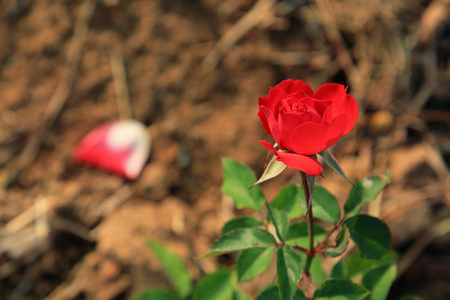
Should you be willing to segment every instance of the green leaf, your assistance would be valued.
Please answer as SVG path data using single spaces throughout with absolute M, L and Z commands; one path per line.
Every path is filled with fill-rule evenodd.
M 340 213 L 341 213 L 339 205 L 335 197 L 328 191 L 323 187 L 316 184 L 313 196 L 313 200 L 312 204 L 314 217 L 326 221 L 326 222 L 335 224 L 339 222 L 340 218 Z
M 246 166 L 231 159 L 224 158 L 222 159 L 223 171 L 223 176 L 224 180 L 222 186 L 222 192 L 232 197 L 236 207 L 239 209 L 248 208 L 258 211 L 260 210 L 264 202 L 264 197 L 261 189 L 257 186 L 251 189 L 248 188 L 257 180 L 254 173 Z
M 301 260 L 300 256 L 293 248 L 288 245 L 283 246 L 285 247 L 279 247 L 277 253 L 277 268 L 278 282 L 280 297 L 283 300 L 291 300 L 297 289 L 297 284 L 300 282 L 302 273 Z
M 167 291 L 158 289 L 146 289 L 146 290 L 139 292 L 131 297 L 132 300 L 182 300 L 178 296 L 171 293 Z
M 304 248 L 308 248 L 309 246 L 308 230 L 308 226 L 306 222 L 298 222 L 300 223 L 295 223 L 291 225 L 288 232 L 288 236 L 286 240 L 286 243 L 293 246 L 299 246 Z M 317 224 L 314 224 L 314 230 L 315 246 L 326 237 L 327 233 L 324 229 Z
M 270 204 L 275 208 L 282 210 L 288 213 L 289 218 L 294 219 L 292 218 L 297 218 L 306 213 L 306 208 L 304 211 L 301 207 L 301 203 L 304 207 L 306 206 L 303 192 L 298 186 L 292 185 L 288 185 L 281 189 L 281 190 Z
M 341 279 L 347 279 L 347 272 L 344 263 L 345 262 L 341 259 L 334 265 L 330 273 L 330 278 Z
M 341 211 L 338 203 L 335 197 L 327 190 L 321 186 L 315 184 L 314 189 L 312 204 L 314 217 L 325 221 L 331 223 L 335 223 L 339 222 L 340 218 Z M 298 206 L 297 210 L 299 213 L 294 218 L 299 216 L 307 211 L 306 204 L 304 196 L 304 190 L 303 186 L 296 188 L 298 189 L 298 193 L 296 201 Z M 283 207 L 279 203 L 282 201 L 276 202 L 275 203 L 275 199 L 271 204 L 275 207 Z M 286 207 L 289 205 L 285 205 Z
M 374 200 L 385 186 L 389 183 L 390 179 L 390 175 L 387 171 L 384 180 L 379 177 L 367 178 L 362 180 L 361 183 L 363 187 L 363 202 L 369 202 Z
M 342 226 L 342 230 L 335 240 L 336 244 L 336 246 L 328 248 L 325 252 L 329 257 L 337 257 L 343 254 L 346 250 L 348 246 L 349 242 L 349 231 L 346 225 Z
M 255 299 L 256 300 L 279 300 L 280 298 L 279 294 L 278 287 L 274 285 L 275 286 L 270 286 L 263 290 Z
M 324 159 L 328 166 L 330 166 L 334 171 L 348 182 L 351 184 L 353 183 L 349 181 L 344 173 L 335 157 L 334 157 L 327 149 L 319 153 Z
M 349 279 L 355 279 L 358 275 L 366 273 L 372 269 L 381 266 L 390 265 L 395 263 L 397 259 L 397 254 L 390 252 L 385 255 L 379 259 L 370 259 L 361 257 L 360 253 L 356 253 L 347 257 L 345 260 L 346 270 L 347 268 Z
M 277 156 L 272 154 L 272 156 L 267 164 L 267 165 L 262 175 L 258 180 L 258 181 L 254 183 L 251 187 L 252 187 L 277 176 L 286 168 L 286 165 L 282 162 L 276 160 Z
M 350 217 L 358 214 L 363 203 L 373 201 L 390 180 L 390 176 L 389 173 L 386 173 L 386 177 L 384 180 L 379 177 L 370 178 L 372 179 L 367 178 L 356 182 L 344 207 L 344 211 L 347 217 Z
M 147 238 L 146 242 L 149 247 L 155 254 L 160 262 L 168 277 L 171 283 L 175 288 L 178 295 L 183 298 L 187 296 L 191 293 L 193 286 L 192 279 L 184 265 L 183 261 L 173 252 L 163 245 L 152 240 Z
M 275 248 L 273 246 L 266 248 L 260 248 L 248 249 L 241 252 L 237 260 L 237 266 L 236 268 L 239 282 L 248 281 L 252 279 L 256 276 L 264 272 L 269 266 L 271 262 L 273 253 Z
M 357 215 L 360 211 L 363 199 L 363 187 L 361 181 L 357 181 L 353 187 L 351 191 L 348 199 L 344 206 L 344 212 L 347 217 L 349 217 Z
M 281 241 L 285 241 L 287 237 L 289 228 L 289 219 L 287 213 L 285 212 L 272 207 L 268 202 L 266 202 L 266 206 L 273 223 L 276 230 L 276 233 L 278 237 Z
M 306 296 L 305 295 L 302 290 L 298 289 L 297 290 L 294 296 L 293 300 L 307 300 Z
M 207 276 L 200 280 L 193 293 L 192 300 L 209 300 L 213 299 L 218 300 L 228 300 L 232 299 L 232 296 L 236 286 L 236 279 L 234 273 L 230 271 L 226 270 L 219 270 L 214 273 Z
M 372 292 L 368 299 L 375 300 L 382 300 L 386 299 L 393 281 L 396 276 L 396 267 L 393 263 L 392 265 L 387 265 L 375 268 L 366 273 L 363 277 L 361 282 L 363 286 L 364 286 Z
M 376 259 L 380 258 L 389 251 L 391 240 L 390 232 L 387 226 L 379 219 L 368 215 L 358 215 L 346 220 L 344 224 L 346 224 L 350 232 L 350 236 L 357 246 L 360 252 L 362 257 Z
M 322 285 L 319 289 L 315 291 L 313 299 L 318 300 L 322 299 L 325 300 L 355 300 L 364 299 L 370 292 L 363 287 L 359 285 L 348 280 L 342 279 L 331 279 L 322 284 Z
M 326 275 L 323 269 L 322 265 L 323 261 L 320 255 L 316 255 L 312 260 L 310 269 L 310 273 L 312 281 L 316 284 L 320 284 L 326 279 Z M 301 257 L 302 261 L 306 261 L 307 257 L 306 253 L 302 252 L 303 251 L 297 251 L 298 255 Z
M 251 300 L 251 299 L 248 295 L 236 288 L 235 289 L 233 292 L 233 295 L 232 300 Z
M 205 256 L 206 257 L 218 255 L 229 252 L 242 250 L 254 248 L 265 248 L 272 245 L 276 243 L 275 238 L 268 232 L 262 229 L 250 228 L 245 228 L 243 229 L 236 229 L 221 237 L 214 243 L 210 249 L 210 253 Z
M 312 280 L 316 284 L 320 284 L 324 282 L 326 278 L 326 275 L 323 269 L 323 261 L 320 255 L 316 255 L 313 259 L 311 263 L 311 267 L 310 271 Z
M 247 216 L 243 216 L 241 217 L 237 217 L 227 222 L 223 227 L 221 231 L 221 235 L 223 235 L 235 229 L 246 228 L 250 228 L 259 227 L 263 225 L 261 221 L 260 221 L 255 218 Z

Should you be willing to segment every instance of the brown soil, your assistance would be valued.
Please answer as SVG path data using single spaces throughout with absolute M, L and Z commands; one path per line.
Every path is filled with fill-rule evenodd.
M 231 157 L 249 165 L 257 174 L 261 174 L 267 152 L 257 141 L 267 138 L 257 116 L 257 99 L 267 93 L 268 87 L 286 78 L 301 79 L 311 84 L 314 90 L 324 82 L 345 83 L 360 104 L 361 113 L 356 129 L 332 149 L 351 180 L 383 174 L 388 167 L 393 179 L 381 200 L 368 207 L 370 213 L 383 219 L 391 227 L 394 249 L 400 252 L 402 271 L 391 292 L 392 300 L 407 294 L 416 294 L 428 299 L 450 299 L 450 265 L 448 228 L 437 235 L 435 225 L 450 215 L 449 138 L 450 101 L 448 1 L 370 1 L 362 7 L 357 0 L 330 1 L 324 0 L 309 1 L 233 0 L 174 0 L 96 1 L 11 0 L 0 2 L 0 158 L 2 188 L 0 194 L 0 299 L 126 299 L 134 292 L 146 286 L 168 286 L 159 265 L 144 243 L 143 234 L 164 243 L 183 258 L 195 278 L 233 262 L 232 258 L 193 260 L 206 252 L 225 222 L 237 214 L 248 213 L 234 210 L 230 199 L 221 194 L 221 156 Z M 123 113 L 117 104 L 110 59 L 115 52 L 123 56 L 133 117 L 147 125 L 152 139 L 152 152 L 140 178 L 131 183 L 108 173 L 78 165 L 72 159 L 73 149 L 84 135 L 103 122 L 116 119 Z M 351 187 L 327 169 L 321 182 L 343 201 Z M 285 182 L 298 180 L 295 172 L 286 171 L 278 178 L 263 185 L 264 192 L 270 200 Z M 265 284 L 261 281 L 242 286 L 251 295 Z

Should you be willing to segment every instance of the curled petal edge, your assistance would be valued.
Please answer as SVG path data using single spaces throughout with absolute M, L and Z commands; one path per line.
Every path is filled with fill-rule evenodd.
M 284 163 L 288 168 L 295 169 L 302 171 L 307 174 L 313 176 L 318 176 L 323 170 L 322 165 L 315 159 L 309 156 L 288 152 L 280 151 L 276 151 L 273 145 L 266 141 L 262 140 L 263 141 L 259 141 L 264 147 L 277 156 L 276 160 Z
M 274 115 L 273 114 L 268 108 L 264 106 L 260 106 L 260 110 L 264 115 L 267 122 L 268 129 L 270 130 L 270 135 L 274 138 L 278 145 L 280 145 L 281 135 L 278 125 L 278 123 Z

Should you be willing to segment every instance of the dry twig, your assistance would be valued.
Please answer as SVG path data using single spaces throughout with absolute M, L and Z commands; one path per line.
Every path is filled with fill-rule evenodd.
M 214 48 L 206 57 L 203 62 L 203 68 L 209 72 L 213 70 L 217 65 L 225 53 L 243 36 L 250 30 L 264 19 L 272 8 L 274 4 L 274 0 L 259 0 L 247 14 L 243 17 L 232 27 L 227 31 L 224 35 L 216 44 Z
M 318 8 L 320 18 L 322 23 L 324 27 L 325 33 L 328 38 L 333 45 L 336 53 L 336 58 L 341 68 L 342 68 L 349 78 L 352 78 L 352 73 L 354 69 L 352 58 L 339 31 L 334 19 L 334 15 L 331 10 L 331 4 L 326 0 L 315 0 Z
M 74 82 L 75 74 L 81 60 L 82 52 L 88 32 L 90 21 L 96 5 L 96 0 L 84 0 L 81 5 L 79 10 L 79 14 L 75 24 L 74 32 L 69 46 L 65 64 L 61 74 L 61 78 L 45 110 L 40 123 L 33 132 L 31 132 L 27 143 L 23 151 L 17 160 L 13 164 L 11 169 L 1 183 L 3 186 L 7 186 L 13 181 L 31 164 L 38 152 L 44 138 L 48 131 L 52 126 L 60 112 L 68 96 Z
M 130 101 L 128 89 L 124 64 L 123 57 L 120 52 L 115 52 L 110 56 L 110 61 L 116 95 L 116 99 L 120 118 L 124 120 L 128 120 L 132 118 L 132 110 L 130 105 Z

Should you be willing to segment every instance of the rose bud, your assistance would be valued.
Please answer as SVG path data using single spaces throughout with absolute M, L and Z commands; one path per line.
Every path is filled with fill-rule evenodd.
M 150 150 L 150 139 L 144 125 L 137 121 L 133 120 L 115 121 L 102 124 L 87 134 L 78 145 L 74 153 L 74 158 L 77 162 L 82 163 L 111 172 L 130 180 L 136 179 L 140 174 L 144 165 L 148 158 Z
M 277 156 L 277 161 L 283 162 L 287 167 L 300 170 L 309 175 L 318 176 L 323 170 L 321 164 L 314 158 L 316 154 L 328 148 L 338 141 L 341 137 L 349 133 L 355 125 L 358 115 L 358 105 L 354 98 L 346 92 L 347 88 L 343 85 L 331 83 L 322 85 L 314 93 L 308 84 L 300 80 L 295 81 L 288 79 L 269 89 L 269 94 L 258 100 L 259 108 L 258 114 L 266 133 L 273 137 L 279 149 L 266 141 L 259 141 L 262 145 Z

